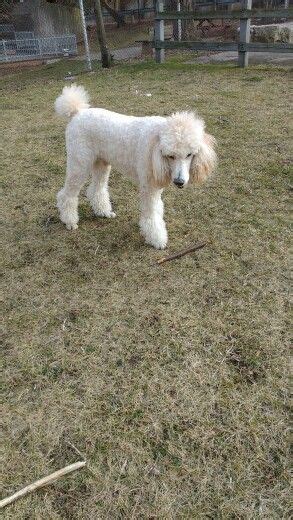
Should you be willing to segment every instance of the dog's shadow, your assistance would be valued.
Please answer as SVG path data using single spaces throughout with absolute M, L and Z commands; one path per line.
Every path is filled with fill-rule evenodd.
M 140 236 L 139 227 L 135 218 L 125 218 L 125 215 L 119 219 L 119 215 L 113 219 L 95 216 L 91 209 L 85 204 L 81 203 L 79 207 L 79 228 L 75 231 L 68 231 L 65 226 L 60 220 L 57 213 L 52 210 L 43 216 L 39 224 L 45 233 L 57 235 L 66 234 L 66 237 L 73 236 L 78 240 L 78 236 L 80 236 L 80 241 L 84 240 L 85 235 L 89 233 L 98 239 L 100 235 L 100 244 L 103 244 L 103 249 L 108 249 L 109 253 L 113 256 L 116 252 L 123 255 L 126 252 L 132 253 L 139 250 L 143 247 L 149 247 L 144 244 L 143 238 Z

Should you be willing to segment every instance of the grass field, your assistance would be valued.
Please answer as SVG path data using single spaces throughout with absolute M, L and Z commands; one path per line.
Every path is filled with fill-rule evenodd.
M 288 209 L 290 161 L 289 134 L 289 70 L 261 67 L 244 70 L 222 66 L 188 66 L 172 61 L 161 68 L 151 63 L 121 66 L 77 78 L 91 93 L 93 104 L 132 114 L 167 114 L 175 110 L 197 110 L 207 121 L 207 128 L 218 140 L 219 166 L 217 174 L 206 185 L 179 191 L 170 187 L 164 195 L 170 253 L 201 239 L 212 243 L 200 251 L 159 267 L 152 264 L 164 254 L 146 246 L 139 236 L 136 188 L 115 171 L 111 180 L 111 189 L 117 220 L 95 219 L 85 198 L 81 197 L 79 230 L 69 233 L 59 221 L 54 199 L 63 182 L 65 164 L 64 123 L 55 117 L 52 104 L 64 85 L 62 64 L 6 76 L 1 81 L 1 126 L 2 132 L 1 173 L 4 193 L 1 261 L 4 267 L 4 385 L 3 497 L 41 477 L 79 459 L 76 448 L 87 458 L 88 467 L 5 508 L 4 520 L 47 519 L 274 519 L 289 518 L 288 437 L 288 343 L 286 309 L 288 305 Z

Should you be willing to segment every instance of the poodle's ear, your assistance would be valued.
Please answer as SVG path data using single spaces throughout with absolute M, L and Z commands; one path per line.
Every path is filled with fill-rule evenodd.
M 163 188 L 167 186 L 170 182 L 170 174 L 168 165 L 167 161 L 163 156 L 160 149 L 159 142 L 159 137 L 160 136 L 156 135 L 152 137 L 150 145 L 149 170 L 149 181 L 152 186 L 159 188 Z
M 195 182 L 199 183 L 204 181 L 213 171 L 216 165 L 217 160 L 217 156 L 215 150 L 216 141 L 214 137 L 204 132 L 203 140 L 200 147 L 198 154 L 195 155 L 192 162 L 190 170 L 190 182 Z

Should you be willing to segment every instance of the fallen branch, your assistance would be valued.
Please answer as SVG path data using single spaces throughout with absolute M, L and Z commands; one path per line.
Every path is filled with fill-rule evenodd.
M 201 242 L 196 244 L 171 255 L 164 257 L 156 261 L 155 265 L 159 265 L 164 263 L 181 257 L 189 253 L 193 252 L 202 248 L 206 246 L 210 242 Z
M 79 462 L 69 465 L 49 475 L 38 480 L 12 495 L 0 501 L 0 509 L 20 498 L 36 490 L 53 482 L 63 476 L 81 468 L 85 466 L 86 461 L 79 461 Z

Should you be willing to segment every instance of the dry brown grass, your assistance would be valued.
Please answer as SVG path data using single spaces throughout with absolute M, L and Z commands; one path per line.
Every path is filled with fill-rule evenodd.
M 81 223 L 78 231 L 70 234 L 58 220 L 54 196 L 64 180 L 64 125 L 53 115 L 52 104 L 63 85 L 61 65 L 5 78 L 1 81 L 4 140 L 1 169 L 4 188 L 2 261 L 4 265 L 5 353 L 3 496 L 79 458 L 68 443 L 73 443 L 87 458 L 90 470 L 82 471 L 6 508 L 5 520 L 44 519 L 224 519 L 289 518 L 287 451 L 287 377 L 288 343 L 286 330 L 289 163 L 288 70 L 270 68 L 238 69 L 223 67 L 195 67 L 172 63 L 160 68 L 151 64 L 119 67 L 79 79 L 90 91 L 94 104 L 134 114 L 164 114 L 177 109 L 197 109 L 207 122 L 208 130 L 218 138 L 220 162 L 218 173 L 208 185 L 179 192 L 171 188 L 165 194 L 170 253 L 200 239 L 213 242 L 203 250 L 160 267 L 152 264 L 163 254 L 145 246 L 139 237 L 136 189 L 115 172 L 110 185 L 118 217 L 115 221 L 95 219 L 85 199 L 81 200 Z M 152 93 L 152 97 L 135 96 L 135 89 Z

